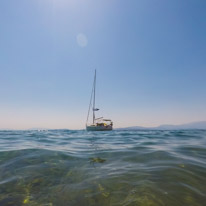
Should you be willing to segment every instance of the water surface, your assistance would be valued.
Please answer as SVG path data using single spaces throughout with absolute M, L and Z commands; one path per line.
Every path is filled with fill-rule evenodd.
M 50 130 L 46 131 L 0 131 L 0 206 L 19 206 L 23 205 L 40 206 L 156 206 L 204 206 L 206 203 L 206 130 L 152 131 L 118 131 L 96 132 L 61 130 Z

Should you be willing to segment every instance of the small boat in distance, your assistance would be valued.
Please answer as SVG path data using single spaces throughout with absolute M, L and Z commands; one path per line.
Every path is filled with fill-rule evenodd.
M 113 122 L 109 119 L 104 119 L 103 117 L 95 118 L 95 112 L 99 110 L 99 109 L 95 107 L 95 102 L 96 78 L 96 69 L 95 71 L 94 80 L 92 90 L 88 112 L 86 124 L 86 130 L 89 131 L 105 131 L 112 130 L 113 128 Z M 93 120 L 92 124 L 89 124 L 88 126 L 88 122 L 91 108 L 92 106 Z

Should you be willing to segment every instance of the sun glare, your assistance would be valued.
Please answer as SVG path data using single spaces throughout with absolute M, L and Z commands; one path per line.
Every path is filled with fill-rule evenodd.
M 77 42 L 80 47 L 86 47 L 88 43 L 88 40 L 85 34 L 81 33 L 79 33 L 76 38 Z

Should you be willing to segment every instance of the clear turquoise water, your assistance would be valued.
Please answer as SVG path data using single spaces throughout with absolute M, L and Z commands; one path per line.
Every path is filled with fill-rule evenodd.
M 75 131 L 63 130 L 51 130 L 49 131 L 0 131 L 0 206 L 18 206 L 22 205 L 41 206 L 117 206 L 206 206 L 206 130 L 170 131 L 120 131 L 98 132 Z

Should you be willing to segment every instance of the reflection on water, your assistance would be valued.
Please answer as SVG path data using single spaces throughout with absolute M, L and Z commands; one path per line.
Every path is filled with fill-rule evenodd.
M 202 130 L 178 131 L 121 131 L 99 132 L 73 131 L 65 130 L 51 130 L 47 131 L 0 131 L 0 206 L 13 206 L 24 205 L 39 206 L 43 205 L 52 206 L 77 206 L 120 206 L 162 206 L 201 206 L 205 205 L 206 199 L 206 189 L 205 185 L 206 179 L 206 131 Z
M 97 142 L 96 140 L 96 136 L 93 134 L 91 134 L 91 146 L 94 150 L 93 155 L 93 157 L 90 157 L 90 164 L 91 162 L 94 166 L 96 163 L 103 163 L 107 160 L 105 159 L 104 159 L 98 156 L 98 152 L 101 148 L 99 147 Z

